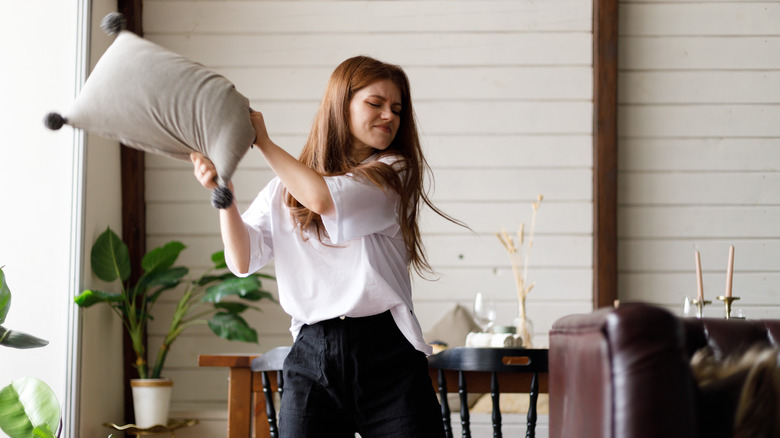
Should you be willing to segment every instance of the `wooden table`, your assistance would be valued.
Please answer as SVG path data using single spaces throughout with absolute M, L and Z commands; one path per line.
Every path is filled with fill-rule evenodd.
M 198 359 L 198 365 L 202 367 L 229 367 L 228 411 L 227 438 L 245 438 L 249 437 L 266 438 L 270 436 L 267 424 L 267 417 L 265 413 L 265 402 L 262 388 L 261 373 L 253 373 L 250 368 L 252 360 L 259 355 L 200 355 Z
M 270 437 L 265 408 L 261 372 L 251 372 L 251 361 L 260 355 L 200 355 L 198 359 L 199 367 L 224 367 L 229 368 L 228 413 L 227 438 L 245 438 L 249 437 L 266 438 Z M 523 392 L 530 387 L 531 375 L 522 376 L 513 378 L 502 376 L 501 381 L 501 388 L 508 392 Z M 475 392 L 490 393 L 490 375 L 468 372 L 469 389 Z M 456 373 L 448 371 L 447 385 L 452 392 L 457 393 L 458 378 Z M 547 374 L 543 373 L 540 377 L 539 388 L 542 393 L 547 392 Z M 438 375 L 437 370 L 431 369 L 430 374 L 434 389 L 438 390 Z M 276 385 L 275 381 L 271 384 L 276 392 Z

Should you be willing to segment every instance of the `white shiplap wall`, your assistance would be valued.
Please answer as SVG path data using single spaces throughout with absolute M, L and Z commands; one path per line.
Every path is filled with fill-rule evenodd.
M 780 318 L 780 195 L 777 189 L 780 179 L 780 3 L 728 1 L 623 1 L 620 6 L 619 76 L 619 296 L 624 301 L 638 300 L 659 303 L 679 313 L 685 296 L 696 296 L 694 250 L 701 251 L 705 297 L 716 302 L 704 311 L 706 316 L 722 316 L 722 304 L 714 299 L 724 293 L 729 244 L 735 246 L 734 295 L 742 297 L 734 306 L 743 308 L 749 318 Z
M 472 226 L 474 233 L 427 214 L 422 221 L 431 264 L 442 276 L 438 282 L 415 280 L 415 304 L 424 329 L 429 329 L 457 301 L 469 307 L 476 291 L 491 291 L 500 299 L 499 324 L 508 324 L 516 313 L 515 291 L 507 256 L 494 235 L 503 225 L 511 232 L 531 218 L 531 204 L 540 192 L 546 197 L 539 213 L 529 279 L 536 283 L 527 308 L 536 325 L 536 344 L 545 345 L 552 321 L 566 314 L 589 311 L 592 305 L 592 89 L 591 2 L 586 0 L 446 1 L 144 1 L 144 36 L 227 76 L 264 114 L 273 140 L 298 155 L 330 72 L 344 59 L 362 53 L 403 66 L 409 74 L 425 151 L 433 169 L 436 184 L 433 198 L 439 207 Z M 197 269 L 205 267 L 210 252 L 221 248 L 216 211 L 208 203 L 209 194 L 194 181 L 190 165 L 147 155 L 148 247 L 176 238 L 190 246 L 180 261 Z M 288 317 L 276 306 L 265 304 L 263 313 L 251 320 L 261 333 L 260 346 L 225 343 L 198 327 L 182 337 L 172 349 L 167 368 L 177 382 L 173 397 L 179 408 L 203 409 L 227 398 L 224 371 L 197 369 L 197 354 L 241 351 L 256 352 L 291 342 Z M 243 210 L 272 174 L 256 151 L 250 151 L 235 176 L 239 205 Z M 165 317 L 154 323 L 150 344 L 159 344 Z

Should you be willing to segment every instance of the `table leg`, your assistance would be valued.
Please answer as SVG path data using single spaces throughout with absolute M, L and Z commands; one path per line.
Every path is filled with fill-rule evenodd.
M 252 376 L 250 368 L 245 368 L 231 367 L 229 374 L 228 409 L 228 424 L 227 426 L 228 438 L 245 438 L 250 437 Z

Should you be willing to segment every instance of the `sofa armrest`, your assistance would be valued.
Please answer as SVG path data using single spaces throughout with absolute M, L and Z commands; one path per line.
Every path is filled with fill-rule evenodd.
M 549 406 L 550 438 L 563 438 L 575 436 L 586 438 L 611 438 L 612 420 L 612 395 L 609 350 L 603 329 L 608 308 L 589 314 L 567 316 L 555 322 L 550 333 L 549 360 Z
M 587 315 L 573 315 L 557 320 L 550 333 L 549 365 L 550 369 L 550 434 L 551 438 L 577 437 L 609 437 L 630 438 L 653 437 L 698 437 L 695 396 L 695 384 L 683 349 L 682 328 L 680 321 L 668 311 L 652 306 L 640 304 L 628 304 L 616 309 L 602 309 Z

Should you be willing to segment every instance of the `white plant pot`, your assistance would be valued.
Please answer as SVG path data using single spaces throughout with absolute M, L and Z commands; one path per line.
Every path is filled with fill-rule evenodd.
M 171 379 L 132 379 L 131 384 L 133 399 L 135 418 L 135 424 L 140 428 L 150 428 L 156 425 L 167 425 L 173 382 Z

